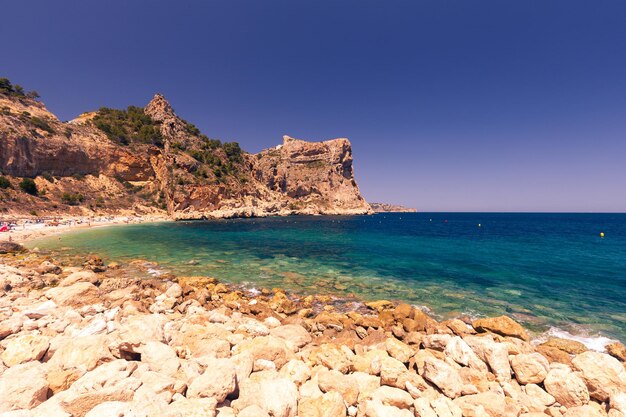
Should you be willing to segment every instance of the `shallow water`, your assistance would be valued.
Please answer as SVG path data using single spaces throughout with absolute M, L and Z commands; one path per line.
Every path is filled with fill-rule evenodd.
M 82 230 L 33 242 L 30 246 L 79 253 L 96 253 L 108 259 L 145 259 L 158 262 L 162 269 L 184 275 L 210 275 L 224 281 L 258 287 L 285 287 L 301 294 L 314 293 L 353 294 L 366 299 L 397 299 L 428 307 L 441 318 L 466 314 L 473 316 L 509 314 L 538 332 L 556 328 L 583 336 L 601 335 L 626 340 L 626 214 L 411 213 L 340 217 L 298 217 L 145 224 Z

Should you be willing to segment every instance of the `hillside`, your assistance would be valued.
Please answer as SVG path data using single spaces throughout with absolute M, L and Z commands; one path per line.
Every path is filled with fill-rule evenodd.
M 130 106 L 124 110 L 104 108 L 83 114 L 68 122 L 62 122 L 39 101 L 36 93 L 28 94 L 5 79 L 0 79 L 0 192 L 1 210 L 5 215 L 126 214 L 167 213 L 172 219 L 191 219 L 215 217 L 242 217 L 299 214 L 361 214 L 371 212 L 371 208 L 361 195 L 354 177 L 350 142 L 343 138 L 314 143 L 284 136 L 282 144 L 254 155 L 243 151 L 236 142 L 224 143 L 206 136 L 194 125 L 177 116 L 172 107 L 162 95 L 158 94 L 144 107 Z

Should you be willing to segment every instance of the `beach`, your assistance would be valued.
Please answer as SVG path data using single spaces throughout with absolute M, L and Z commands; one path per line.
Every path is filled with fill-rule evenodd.
M 626 397 L 626 350 L 620 342 L 605 347 L 607 353 L 590 350 L 582 343 L 565 339 L 531 340 L 530 332 L 514 320 L 505 316 L 472 320 L 469 316 L 439 321 L 413 305 L 386 300 L 363 302 L 327 295 L 304 295 L 278 288 L 252 288 L 224 283 L 208 276 L 153 275 L 158 266 L 141 258 L 125 262 L 103 261 L 96 255 L 55 255 L 44 250 L 0 254 L 0 412 L 23 416 L 184 416 L 188 415 L 301 417 L 316 416 L 505 416 L 526 417 L 623 416 Z

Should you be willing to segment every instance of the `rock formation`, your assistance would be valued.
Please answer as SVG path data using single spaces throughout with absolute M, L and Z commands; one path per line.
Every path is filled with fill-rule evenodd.
M 224 143 L 206 137 L 193 125 L 177 116 L 172 107 L 162 95 L 157 94 L 144 109 L 130 106 L 127 110 L 102 109 L 82 115 L 71 121 L 64 123 L 46 109 L 43 103 L 27 97 L 10 95 L 0 91 L 0 174 L 4 175 L 10 186 L 0 188 L 0 198 L 5 204 L 5 211 L 15 214 L 37 211 L 41 213 L 66 213 L 69 209 L 77 214 L 166 211 L 173 218 L 241 217 L 298 214 L 364 214 L 372 211 L 361 195 L 354 177 L 351 145 L 347 139 L 337 139 L 316 143 L 284 137 L 283 144 L 256 154 L 249 154 L 241 150 L 237 143 Z M 20 177 L 34 178 L 38 189 L 43 192 L 36 197 L 19 192 Z

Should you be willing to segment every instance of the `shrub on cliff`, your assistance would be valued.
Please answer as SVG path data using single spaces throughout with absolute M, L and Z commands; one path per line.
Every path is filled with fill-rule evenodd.
M 3 76 L 0 80 L 0 94 L 14 97 L 23 98 L 37 99 L 41 96 L 35 91 L 25 92 L 22 86 L 17 84 L 12 84 L 10 80 Z
M 11 183 L 9 179 L 4 176 L 0 176 L 0 189 L 4 189 L 13 188 Z
M 94 125 L 105 133 L 111 139 L 119 144 L 126 145 L 133 143 L 143 143 L 152 144 L 160 147 L 163 146 L 163 139 L 160 130 L 160 124 L 152 120 L 149 116 L 145 114 L 144 109 L 136 106 L 130 106 L 125 110 L 112 109 L 104 107 L 100 108 L 93 120 Z
M 72 206 L 78 205 L 82 202 L 84 201 L 84 197 L 82 194 L 78 193 L 64 193 L 61 197 L 62 202 L 69 205 L 74 205 Z
M 38 191 L 37 187 L 35 183 L 32 179 L 28 178 L 24 178 L 20 183 L 19 185 L 22 190 L 28 194 L 35 196 L 37 196 L 38 195 Z
M 49 125 L 47 121 L 41 118 L 33 116 L 31 116 L 30 119 L 31 124 L 32 124 L 37 128 L 45 131 L 49 133 L 53 133 L 55 132 L 53 128 Z

